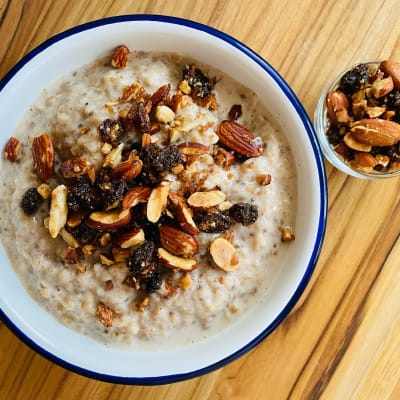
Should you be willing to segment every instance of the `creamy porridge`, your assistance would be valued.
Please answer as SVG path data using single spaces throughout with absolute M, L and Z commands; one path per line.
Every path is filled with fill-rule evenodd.
M 131 344 L 134 348 L 143 349 L 186 344 L 209 336 L 236 320 L 253 305 L 262 300 L 294 237 L 293 230 L 296 196 L 295 168 L 289 148 L 282 134 L 255 94 L 221 72 L 174 54 L 131 52 L 123 45 L 114 51 L 112 59 L 101 59 L 72 73 L 45 90 L 30 108 L 6 146 L 1 168 L 2 197 L 0 201 L 1 237 L 15 269 L 34 298 L 53 315 L 72 328 L 108 344 Z

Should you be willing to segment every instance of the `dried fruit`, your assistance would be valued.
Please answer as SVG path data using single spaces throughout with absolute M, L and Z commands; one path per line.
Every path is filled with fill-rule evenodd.
M 92 181 L 94 176 L 94 168 L 87 160 L 82 157 L 77 157 L 79 158 L 70 159 L 62 162 L 60 168 L 60 172 L 64 178 L 69 179 L 81 176 L 87 174 L 92 175 Z
M 223 238 L 217 238 L 211 243 L 210 248 L 210 253 L 213 260 L 218 267 L 228 272 L 236 270 L 239 268 L 239 260 L 236 251 L 235 247 L 230 242 Z
M 125 68 L 128 62 L 129 55 L 130 51 L 128 47 L 125 45 L 121 45 L 117 47 L 114 50 L 111 61 L 111 65 L 115 68 Z
M 198 68 L 193 65 L 187 65 L 183 72 L 183 79 L 191 89 L 189 94 L 194 98 L 201 98 L 203 99 L 210 95 L 214 85 L 214 80 L 209 78 Z
M 5 146 L 4 153 L 5 158 L 9 161 L 14 163 L 17 159 L 18 154 L 20 147 L 20 142 L 17 138 L 13 137 L 10 137 Z
M 56 238 L 61 230 L 65 225 L 67 220 L 68 211 L 67 202 L 67 187 L 64 185 L 58 185 L 52 192 L 51 197 L 51 201 L 48 227 L 50 234 L 52 238 Z
M 38 177 L 41 181 L 46 182 L 53 176 L 55 161 L 55 153 L 53 143 L 49 135 L 45 133 L 40 135 L 33 138 L 32 147 L 32 153 L 34 165 Z
M 21 206 L 25 214 L 30 215 L 36 213 L 42 201 L 42 198 L 36 188 L 29 188 L 25 193 L 23 197 L 21 202 Z
M 234 121 L 225 120 L 218 124 L 215 130 L 220 142 L 225 146 L 239 154 L 248 157 L 257 157 L 261 156 L 263 152 L 261 148 L 253 141 L 254 137 L 252 133 L 246 128 L 240 124 Z
M 188 257 L 192 257 L 198 252 L 199 246 L 197 241 L 193 236 L 173 227 L 169 225 L 160 225 L 159 228 L 161 245 L 168 251 L 173 254 L 179 256 Z
M 239 104 L 234 104 L 229 111 L 228 116 L 229 116 L 229 120 L 234 121 L 240 118 L 242 114 L 242 106 Z
M 244 225 L 249 225 L 254 223 L 258 218 L 258 209 L 256 205 L 250 203 L 246 203 L 242 202 L 243 203 L 237 203 L 232 206 L 229 210 L 231 217 L 236 221 Z
M 169 171 L 173 167 L 177 165 L 182 161 L 180 153 L 178 147 L 174 144 L 162 147 L 154 143 L 148 145 L 143 147 L 140 153 L 140 157 L 143 162 L 143 167 L 145 171 L 153 171 L 156 173 L 165 171 Z
M 70 210 L 76 212 L 83 210 L 94 211 L 95 209 L 102 208 L 103 204 L 103 199 L 101 193 L 98 188 L 91 184 L 89 180 L 85 177 L 81 177 L 68 184 L 67 205 Z
M 368 64 L 360 64 L 344 74 L 340 81 L 339 89 L 346 93 L 351 93 L 363 87 L 368 80 L 369 74 L 370 69 Z
M 155 256 L 155 246 L 153 241 L 147 241 L 138 247 L 132 250 L 127 260 L 127 266 L 129 270 L 132 274 L 138 274 L 142 270 L 146 268 L 150 264 L 152 264 Z
M 230 216 L 229 211 L 221 211 L 211 212 L 201 211 L 196 213 L 194 218 L 197 226 L 200 231 L 208 233 L 217 233 L 224 232 L 230 229 L 233 223 L 233 221 Z
M 113 146 L 117 146 L 120 142 L 121 139 L 124 134 L 124 128 L 122 124 L 119 120 L 106 119 L 100 124 L 98 128 L 98 132 L 103 142 L 110 144 Z

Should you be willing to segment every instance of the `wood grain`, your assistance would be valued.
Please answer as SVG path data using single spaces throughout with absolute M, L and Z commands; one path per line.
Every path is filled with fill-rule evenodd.
M 295 308 L 281 325 L 256 349 L 224 368 L 202 377 L 171 385 L 149 387 L 114 385 L 83 377 L 55 365 L 38 355 L 21 342 L 4 324 L 0 323 L 0 399 L 66 399 L 71 400 L 94 399 L 164 400 L 315 399 L 400 399 L 400 269 L 400 178 L 377 182 L 363 181 L 348 177 L 327 164 L 329 190 L 329 213 L 326 237 L 319 262 L 309 285 Z M 154 13 L 188 18 L 217 28 L 239 39 L 267 59 L 290 84 L 311 117 L 320 93 L 324 87 L 342 68 L 354 62 L 374 58 L 392 58 L 400 60 L 400 9 L 397 1 L 379 0 L 372 2 L 349 0 L 304 0 L 300 2 L 285 0 L 259 1 L 225 0 L 137 1 L 79 0 L 68 1 L 46 0 L 0 0 L 0 78 L 4 75 L 22 56 L 49 37 L 75 25 L 107 16 L 131 13 Z

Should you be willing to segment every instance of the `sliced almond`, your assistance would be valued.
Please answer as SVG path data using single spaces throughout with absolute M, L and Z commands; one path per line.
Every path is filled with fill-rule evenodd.
M 195 238 L 191 235 L 169 225 L 159 225 L 160 241 L 162 246 L 168 251 L 177 256 L 189 257 L 193 257 L 198 251 L 199 247 L 198 243 Z
M 195 260 L 176 256 L 170 253 L 166 250 L 162 248 L 158 248 L 157 252 L 158 252 L 159 261 L 166 266 L 172 269 L 187 271 L 191 271 L 197 268 L 197 264 Z
M 349 148 L 357 151 L 370 152 L 372 147 L 369 145 L 361 143 L 355 140 L 350 131 L 344 136 L 343 140 L 347 147 L 349 147 Z
M 130 222 L 132 216 L 129 208 L 125 210 L 98 211 L 90 214 L 86 222 L 87 225 L 93 228 L 101 230 L 108 231 L 118 229 L 126 225 Z
M 52 238 L 56 238 L 62 229 L 65 225 L 67 220 L 68 209 L 67 204 L 67 189 L 65 185 L 58 185 L 52 192 L 51 197 L 51 201 L 48 226 L 49 231 Z
M 140 203 L 143 202 L 147 202 L 149 198 L 152 191 L 153 190 L 149 187 L 145 186 L 136 186 L 128 191 L 124 196 L 122 202 L 122 208 L 124 209 L 128 209 L 135 206 Z
M 148 200 L 147 207 L 147 219 L 151 222 L 156 223 L 160 218 L 162 213 L 166 208 L 168 198 L 168 194 L 170 189 L 170 181 L 162 181 L 157 187 L 153 189 Z
M 122 152 L 124 145 L 125 144 L 121 143 L 120 144 L 108 153 L 105 157 L 104 164 L 103 162 L 103 167 L 106 167 L 115 168 L 121 163 L 122 157 Z
M 191 235 L 196 235 L 200 233 L 200 231 L 196 225 L 194 221 L 192 216 L 191 211 L 186 205 L 184 202 L 179 202 L 177 208 L 177 219 L 179 223 L 182 230 L 187 233 Z
M 236 270 L 239 268 L 239 260 L 236 251 L 235 247 L 229 241 L 221 237 L 216 239 L 211 243 L 210 248 L 210 253 L 215 264 L 220 268 L 228 272 Z
M 216 190 L 210 190 L 212 191 L 196 192 L 191 194 L 187 200 L 187 202 L 191 207 L 198 208 L 207 208 L 215 206 L 222 202 L 226 199 L 226 195 L 222 191 Z
M 142 244 L 145 242 L 145 235 L 143 229 L 139 228 L 131 231 L 125 232 L 120 235 L 117 242 L 119 246 L 123 249 L 125 249 Z
M 168 123 L 174 120 L 175 116 L 175 114 L 173 110 L 167 106 L 165 105 L 158 105 L 156 108 L 155 112 L 155 116 L 158 122 Z

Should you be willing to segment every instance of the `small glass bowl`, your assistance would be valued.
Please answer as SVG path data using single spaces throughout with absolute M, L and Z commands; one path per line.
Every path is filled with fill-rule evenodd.
M 329 142 L 326 133 L 329 126 L 329 121 L 327 116 L 326 97 L 328 92 L 336 89 L 339 85 L 340 80 L 344 74 L 360 64 L 368 64 L 372 67 L 377 69 L 383 60 L 368 60 L 359 62 L 348 67 L 337 76 L 323 91 L 318 101 L 314 114 L 314 127 L 321 147 L 324 155 L 329 162 L 336 168 L 349 175 L 357 178 L 366 179 L 381 179 L 400 176 L 400 170 L 380 172 L 376 170 L 368 171 L 357 170 L 352 168 L 341 156 L 336 153 L 333 146 Z

